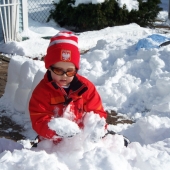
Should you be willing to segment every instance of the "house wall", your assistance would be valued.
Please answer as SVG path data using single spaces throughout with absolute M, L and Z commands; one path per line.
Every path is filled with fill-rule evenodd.
M 28 9 L 27 0 L 20 0 L 19 11 L 19 32 L 23 32 L 22 31 L 27 29 L 28 27 Z
M 22 32 L 23 30 L 23 11 L 22 4 L 22 0 L 18 0 L 20 1 L 19 10 L 19 32 Z
M 2 40 L 3 42 L 3 36 L 2 29 L 2 25 L 0 23 L 0 44 Z

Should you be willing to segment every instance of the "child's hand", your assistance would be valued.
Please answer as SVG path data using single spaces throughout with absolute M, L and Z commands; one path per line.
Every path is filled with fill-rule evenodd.
M 77 124 L 76 123 L 69 120 L 65 118 L 53 118 L 48 124 L 49 128 L 55 131 L 57 135 L 63 138 L 73 137 L 74 136 L 78 134 L 79 132 L 80 134 L 80 130 Z

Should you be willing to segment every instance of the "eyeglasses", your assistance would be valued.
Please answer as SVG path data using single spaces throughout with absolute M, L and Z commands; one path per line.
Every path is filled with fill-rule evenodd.
M 57 75 L 60 75 L 61 76 L 65 74 L 69 77 L 70 77 L 74 76 L 77 72 L 77 70 L 76 69 L 72 69 L 72 68 L 67 69 L 67 71 L 62 70 L 64 69 L 53 67 L 52 66 L 50 67 L 53 72 Z

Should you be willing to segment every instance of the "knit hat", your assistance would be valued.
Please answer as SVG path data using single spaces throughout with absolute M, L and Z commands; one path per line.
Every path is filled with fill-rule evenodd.
M 45 63 L 45 67 L 48 69 L 49 67 L 57 62 L 61 62 L 59 61 L 66 62 L 71 62 L 75 65 L 76 69 L 79 69 L 80 53 L 79 54 L 78 43 L 78 37 L 76 36 L 71 32 L 65 31 L 61 31 L 63 32 L 59 32 L 58 34 L 51 38 L 50 43 L 47 50 L 47 53 L 44 59 Z

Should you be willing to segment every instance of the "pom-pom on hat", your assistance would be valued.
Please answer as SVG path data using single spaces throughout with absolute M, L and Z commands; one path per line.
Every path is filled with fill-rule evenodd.
M 75 65 L 76 69 L 79 69 L 80 53 L 79 54 L 78 43 L 78 37 L 76 36 L 71 32 L 65 31 L 61 31 L 63 32 L 59 32 L 58 34 L 51 38 L 50 43 L 47 50 L 47 53 L 44 59 L 45 63 L 45 67 L 48 69 L 49 67 L 57 62 L 61 62 L 59 61 L 66 62 L 71 62 Z

